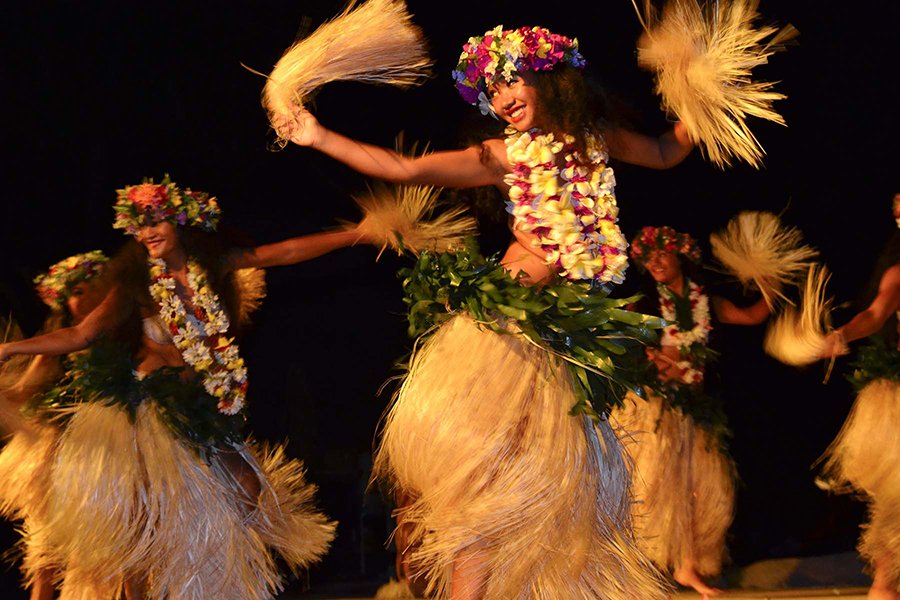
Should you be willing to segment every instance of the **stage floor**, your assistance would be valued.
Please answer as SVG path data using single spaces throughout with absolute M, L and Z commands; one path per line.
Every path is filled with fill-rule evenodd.
M 716 597 L 717 599 L 738 600 L 754 600 L 785 599 L 789 598 L 811 600 L 824 600 L 836 598 L 843 600 L 865 600 L 867 588 L 858 587 L 850 588 L 820 588 L 798 589 L 768 591 L 764 590 L 724 590 L 722 594 Z M 699 594 L 692 592 L 679 592 L 672 595 L 672 600 L 692 600 L 701 598 Z M 344 598 L 335 598 L 332 600 L 367 600 L 358 597 L 354 598 L 348 597 Z
M 797 589 L 771 591 L 759 590 L 726 590 L 715 598 L 730 599 L 752 599 L 756 600 L 790 598 L 800 598 L 808 600 L 823 600 L 831 598 L 840 598 L 844 600 L 865 600 L 867 588 L 853 587 L 855 588 L 831 588 Z M 673 600 L 692 600 L 701 598 L 699 594 L 691 592 L 680 592 L 673 595 Z

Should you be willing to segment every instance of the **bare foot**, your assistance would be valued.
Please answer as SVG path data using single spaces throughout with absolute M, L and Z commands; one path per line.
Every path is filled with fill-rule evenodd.
M 701 595 L 702 600 L 709 600 L 710 597 L 719 595 L 723 591 L 707 584 L 692 565 L 688 564 L 681 566 L 674 571 L 673 576 L 676 582 L 683 586 L 692 588 Z

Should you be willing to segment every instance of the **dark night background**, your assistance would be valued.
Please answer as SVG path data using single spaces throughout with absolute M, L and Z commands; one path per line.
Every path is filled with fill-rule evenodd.
M 350 195 L 364 190 L 365 181 L 337 163 L 308 149 L 269 150 L 272 136 L 258 98 L 264 81 L 240 65 L 268 72 L 308 18 L 313 27 L 342 10 L 339 1 L 207 3 L 187 0 L 179 2 L 59 3 L 19 2 L 3 7 L 2 50 L 4 173 L 0 217 L 0 311 L 10 311 L 28 333 L 38 329 L 44 315 L 29 281 L 50 264 L 73 253 L 99 248 L 112 253 L 122 242 L 122 234 L 110 228 L 115 188 L 168 172 L 179 184 L 217 194 L 227 222 L 261 243 L 324 229 L 340 218 L 356 218 Z M 740 165 L 722 172 L 696 153 L 675 169 L 658 172 L 616 164 L 622 227 L 629 237 L 644 224 L 668 224 L 703 239 L 741 209 L 784 210 L 784 220 L 801 228 L 835 273 L 831 287 L 839 302 L 853 300 L 865 283 L 880 246 L 894 230 L 889 204 L 897 182 L 897 3 L 887 1 L 854 4 L 763 0 L 761 10 L 768 21 L 794 24 L 801 32 L 797 45 L 777 56 L 756 76 L 776 81 L 789 98 L 777 104 L 789 127 L 757 122 L 753 127 L 768 154 L 761 171 Z M 242 348 L 251 371 L 250 429 L 258 439 L 289 440 L 289 452 L 307 462 L 309 478 L 320 486 L 319 505 L 341 524 L 333 551 L 308 574 L 312 586 L 386 579 L 391 558 L 384 545 L 391 524 L 377 492 L 365 493 L 374 430 L 390 394 L 375 395 L 408 348 L 400 287 L 394 273 L 405 261 L 388 255 L 376 264 L 374 249 L 356 247 L 298 266 L 269 270 L 269 296 Z M 765 558 L 852 550 L 862 512 L 860 504 L 816 490 L 810 467 L 838 429 L 852 401 L 849 388 L 838 375 L 823 387 L 821 365 L 802 372 L 780 366 L 761 354 L 762 328 L 722 328 L 719 335 L 726 406 L 734 434 L 731 446 L 743 481 L 729 547 L 738 566 Z M 579 39 L 592 73 L 633 110 L 633 128 L 655 135 L 667 127 L 648 75 L 637 69 L 633 45 L 641 30 L 629 0 L 557 3 L 538 11 L 521 2 L 468 3 L 410 0 L 409 7 L 431 44 L 437 78 L 408 91 L 344 83 L 323 88 L 313 110 L 326 126 L 376 144 L 391 145 L 397 132 L 438 149 L 457 147 L 462 122 L 472 121 L 472 109 L 459 100 L 448 77 L 464 40 L 496 25 L 540 24 Z M 15 566 L 2 572 L 0 598 L 18 598 Z M 8 524 L 0 534 L 6 548 L 17 538 Z

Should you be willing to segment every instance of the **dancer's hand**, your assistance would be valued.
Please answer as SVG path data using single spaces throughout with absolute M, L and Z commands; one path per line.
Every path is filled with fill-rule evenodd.
M 292 118 L 282 117 L 277 118 L 275 126 L 279 136 L 301 146 L 315 147 L 324 137 L 325 130 L 311 113 L 303 107 L 297 106 L 292 110 Z
M 681 121 L 676 121 L 673 127 L 673 134 L 678 143 L 685 147 L 690 147 L 694 146 L 694 142 L 691 140 L 686 127 Z
M 8 344 L 0 343 L 0 364 L 2 364 L 9 360 L 12 355 L 8 348 Z
M 824 359 L 829 359 L 838 356 L 849 354 L 849 348 L 845 340 L 843 333 L 840 329 L 836 329 L 825 336 L 822 348 L 819 354 L 819 358 Z

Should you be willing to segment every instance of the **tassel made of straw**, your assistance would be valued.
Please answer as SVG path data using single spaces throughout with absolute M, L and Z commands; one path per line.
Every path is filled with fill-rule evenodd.
M 785 226 L 775 214 L 767 212 L 745 211 L 732 218 L 723 230 L 710 235 L 710 242 L 713 254 L 725 269 L 746 286 L 753 284 L 760 290 L 769 308 L 774 311 L 776 300 L 787 300 L 782 290 L 785 285 L 796 284 L 808 270 L 811 262 L 819 254 L 816 250 L 804 244 L 801 231 L 797 228 Z
M 773 26 L 756 27 L 758 0 L 724 0 L 703 6 L 696 0 L 670 0 L 659 15 L 647 0 L 643 16 L 633 0 L 645 31 L 638 43 L 638 62 L 644 68 L 656 73 L 656 92 L 661 95 L 663 108 L 677 116 L 684 125 L 691 140 L 698 144 L 708 159 L 721 168 L 731 165 L 732 159 L 743 160 L 758 169 L 765 152 L 747 124 L 747 117 L 756 117 L 784 125 L 784 118 L 772 108 L 773 102 L 787 96 L 773 90 L 774 83 L 753 81 L 751 75 L 753 68 L 767 63 L 770 56 L 783 48 L 783 43 L 797 35 L 796 29 L 789 25 L 779 29 Z
M 278 62 L 269 76 L 262 95 L 262 102 L 282 144 L 286 143 L 288 133 L 297 125 L 294 109 L 303 106 L 319 87 L 332 81 L 347 80 L 402 86 L 410 86 L 421 82 L 430 75 L 431 61 L 420 29 L 411 22 L 411 17 L 402 0 L 369 0 L 356 8 L 352 2 L 344 12 L 289 48 Z
M 465 238 L 476 233 L 476 220 L 468 215 L 464 206 L 455 206 L 432 218 L 441 190 L 430 186 L 388 185 L 376 182 L 365 195 L 353 196 L 364 215 L 358 227 L 352 224 L 346 227 L 356 229 L 363 237 L 376 240 L 375 245 L 380 247 L 379 255 L 389 247 L 398 253 L 408 252 L 416 256 L 424 250 L 447 251 L 462 245 Z
M 825 332 L 829 329 L 831 300 L 825 297 L 825 289 L 830 276 L 827 268 L 822 265 L 812 265 L 809 270 L 806 284 L 802 294 L 800 308 L 787 307 L 782 314 L 769 325 L 764 344 L 765 352 L 786 364 L 794 366 L 808 365 L 818 360 L 825 345 Z

